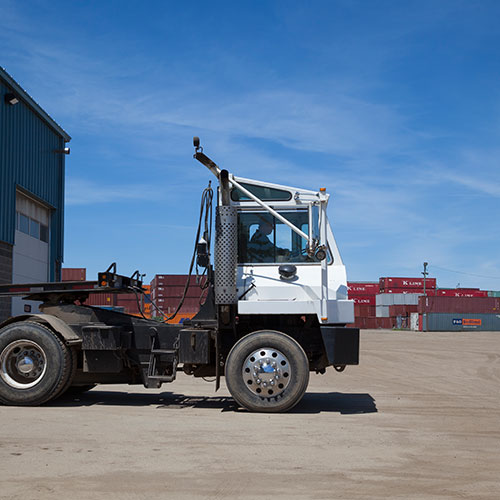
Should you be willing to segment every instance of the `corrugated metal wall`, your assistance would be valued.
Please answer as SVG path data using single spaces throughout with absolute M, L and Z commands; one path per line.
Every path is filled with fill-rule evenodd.
M 4 102 L 4 95 L 11 91 L 0 79 L 0 240 L 12 244 L 14 243 L 16 185 L 53 207 L 51 219 L 50 272 L 51 279 L 55 279 L 56 261 L 62 262 L 63 256 L 64 177 L 64 169 L 65 155 L 52 152 L 65 148 L 65 141 L 22 101 L 14 106 Z

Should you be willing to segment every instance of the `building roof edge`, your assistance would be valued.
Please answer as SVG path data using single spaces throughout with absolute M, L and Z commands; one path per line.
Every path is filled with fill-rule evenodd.
M 65 142 L 70 142 L 71 138 L 67 132 L 29 95 L 27 91 L 23 89 L 19 83 L 0 65 L 0 78 L 29 106 L 36 113 L 59 135 L 64 138 Z

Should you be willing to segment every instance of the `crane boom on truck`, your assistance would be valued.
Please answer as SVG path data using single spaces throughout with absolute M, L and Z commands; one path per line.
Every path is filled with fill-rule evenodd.
M 196 377 L 215 376 L 217 390 L 222 376 L 235 402 L 251 411 L 274 412 L 287 411 L 299 402 L 307 388 L 310 372 L 323 373 L 329 365 L 340 371 L 359 362 L 359 329 L 345 327 L 354 320 L 353 302 L 347 299 L 346 272 L 327 217 L 328 195 L 324 189 L 314 191 L 237 177 L 212 161 L 203 151 L 199 139 L 194 137 L 195 158 L 207 167 L 218 179 L 214 242 L 211 236 L 212 188 L 205 189 L 190 274 L 194 264 L 206 272 L 203 288 L 204 303 L 195 317 L 179 325 L 143 318 L 84 304 L 90 294 L 99 292 L 118 293 L 143 292 L 139 271 L 131 277 L 117 275 L 115 264 L 99 275 L 97 281 L 0 285 L 0 295 L 21 295 L 28 299 L 41 301 L 40 314 L 27 314 L 10 318 L 0 325 L 0 402 L 9 405 L 39 405 L 58 397 L 70 388 L 83 390 L 96 384 L 115 383 L 141 384 L 149 388 L 159 388 L 163 383 L 175 381 L 178 370 Z

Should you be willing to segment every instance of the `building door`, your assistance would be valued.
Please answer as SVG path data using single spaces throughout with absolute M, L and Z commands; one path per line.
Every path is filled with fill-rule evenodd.
M 17 191 L 16 198 L 16 221 L 15 240 L 13 250 L 13 283 L 32 283 L 49 281 L 49 263 L 50 259 L 49 244 L 49 232 L 50 210 L 33 199 Z M 27 301 L 15 296 L 12 301 L 12 315 L 17 315 L 29 312 L 38 312 L 39 302 Z

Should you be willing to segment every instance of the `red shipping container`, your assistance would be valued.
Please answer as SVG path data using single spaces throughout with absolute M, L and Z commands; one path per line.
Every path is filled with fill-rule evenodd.
M 183 286 L 187 283 L 188 275 L 156 275 L 151 282 L 151 288 L 156 288 L 166 286 Z M 191 286 L 198 285 L 196 276 L 191 276 L 189 281 Z M 206 276 L 198 278 L 200 283 L 206 283 Z
M 86 281 L 86 268 L 61 268 L 61 281 Z
M 178 315 L 192 314 L 193 315 L 197 314 L 199 312 L 199 308 L 183 306 L 180 310 L 179 309 Z M 159 307 L 160 311 L 162 311 L 163 315 L 168 316 L 172 315 L 176 310 L 178 308 L 171 306 L 167 307 Z M 159 315 L 157 311 L 154 315 Z
M 355 318 L 362 317 L 375 317 L 376 315 L 376 306 L 366 305 L 359 305 L 355 304 L 354 307 L 354 312 Z
M 356 317 L 354 323 L 348 324 L 345 326 L 349 327 L 358 328 L 362 329 L 367 328 L 366 325 L 366 320 L 367 318 L 360 317 Z
M 378 319 L 380 318 L 372 317 L 370 318 L 365 318 L 364 321 L 364 329 L 377 329 L 378 327 Z
M 118 296 L 116 300 L 116 305 L 131 304 L 137 304 L 137 300 L 134 296 L 134 298 L 126 298 L 120 297 Z M 139 304 L 140 302 L 140 296 L 139 298 Z
M 394 322 L 393 318 L 382 318 L 378 317 L 380 318 L 376 318 L 376 328 L 385 329 L 392 329 L 394 326 L 393 322 Z
M 365 318 L 361 318 L 357 319 L 355 324 L 357 328 L 364 329 L 375 329 L 379 328 L 379 324 L 378 320 L 381 318 L 372 317 L 369 317 Z
M 456 288 L 440 288 L 436 289 L 439 291 L 444 290 L 456 290 L 465 292 L 469 292 L 480 291 L 480 290 L 481 289 L 477 288 L 460 287 Z
M 361 296 L 349 296 L 349 299 L 353 299 L 355 306 L 356 304 L 361 305 L 368 305 L 375 306 L 376 304 L 376 296 L 374 295 L 372 296 L 368 295 L 365 295 Z
M 135 293 L 126 293 L 116 294 L 117 298 L 117 302 L 126 301 L 137 301 L 137 297 L 138 298 L 140 303 L 142 297 L 143 302 L 151 301 L 150 300 L 150 296 L 147 294 L 143 294 L 139 292 L 137 292 L 137 296 Z
M 151 280 L 150 285 L 151 288 L 153 288 L 160 285 L 161 284 L 166 284 L 166 275 L 155 275 L 155 277 Z
M 418 288 L 389 288 L 384 290 L 380 293 L 401 294 L 422 294 L 423 296 L 423 287 L 422 289 Z M 426 295 L 428 296 L 432 296 L 436 295 L 436 289 L 426 289 Z
M 166 275 L 166 285 L 173 286 L 184 286 L 188 278 L 188 275 Z M 206 276 L 199 277 L 199 284 L 196 276 L 191 276 L 189 281 L 191 286 L 197 286 L 201 283 L 206 283 Z
M 383 294 L 418 294 L 423 293 L 423 289 L 417 288 L 387 288 L 383 290 L 380 292 Z
M 439 289 L 435 291 L 437 296 L 454 297 L 488 297 L 488 291 L 469 289 Z
M 363 323 L 363 318 L 356 318 L 354 323 L 347 324 L 346 327 L 351 328 L 360 328 L 361 330 Z
M 362 317 L 356 318 L 355 322 L 346 326 L 353 327 L 363 329 L 381 329 L 379 328 L 388 329 L 392 329 L 394 326 L 394 320 L 391 318 Z
M 376 316 L 376 307 L 375 305 L 363 304 L 356 304 L 355 302 L 354 307 L 354 314 L 355 318 L 360 317 Z
M 375 295 L 379 293 L 379 284 L 376 282 L 347 282 L 348 294 L 353 296 L 368 295 Z
M 110 293 L 91 293 L 88 298 L 85 302 L 86 305 L 103 306 L 113 306 L 117 305 L 116 300 L 117 295 Z
M 420 314 L 425 313 L 450 313 L 465 314 L 469 313 L 476 314 L 500 314 L 500 298 L 488 297 L 455 297 L 438 296 L 434 297 L 420 297 L 419 302 L 418 311 Z
M 117 301 L 136 300 L 136 294 L 134 293 L 119 293 L 121 294 L 117 294 Z M 141 294 L 138 291 L 137 295 L 139 296 L 140 299 Z
M 384 290 L 388 288 L 423 288 L 424 284 L 424 279 L 416 277 L 417 278 L 391 277 L 384 277 L 379 279 L 380 291 Z M 436 288 L 436 278 L 426 278 L 426 288 L 431 289 Z
M 417 312 L 418 310 L 418 306 L 416 305 L 390 305 L 389 308 L 389 316 L 391 317 L 402 316 L 409 316 L 413 312 Z
M 171 314 L 179 306 L 180 300 L 176 298 L 171 299 L 159 299 L 156 303 L 157 307 L 161 309 L 165 314 Z M 198 299 L 190 299 L 186 298 L 180 311 L 185 311 L 198 312 L 201 306 Z
M 176 297 L 182 297 L 184 293 L 185 287 L 183 286 L 166 286 L 155 289 L 153 293 L 155 298 Z M 188 288 L 186 297 L 196 298 L 202 295 L 203 290 L 198 286 L 189 286 Z
M 138 310 L 137 298 L 128 298 L 120 297 L 118 294 L 116 301 L 116 306 L 125 307 L 125 308 L 130 310 L 135 309 L 133 310 Z M 140 303 L 140 295 L 139 297 L 139 305 Z

